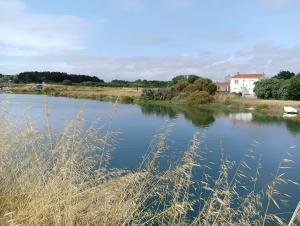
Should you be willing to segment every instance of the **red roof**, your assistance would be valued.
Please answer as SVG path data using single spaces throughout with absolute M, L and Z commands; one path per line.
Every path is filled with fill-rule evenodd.
M 229 87 L 230 83 L 228 82 L 215 82 L 215 84 L 219 87 Z
M 259 73 L 247 74 L 243 74 L 237 73 L 237 74 L 232 76 L 232 78 L 264 78 L 265 76 L 265 74 L 263 73 Z

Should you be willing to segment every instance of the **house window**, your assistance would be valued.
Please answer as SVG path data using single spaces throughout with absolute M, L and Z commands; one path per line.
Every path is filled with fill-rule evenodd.
M 236 80 L 234 81 L 236 85 L 238 84 L 238 80 Z

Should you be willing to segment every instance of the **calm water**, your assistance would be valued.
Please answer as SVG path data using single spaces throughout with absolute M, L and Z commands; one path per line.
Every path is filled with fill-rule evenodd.
M 38 95 L 20 95 L 0 94 L 0 100 L 15 119 L 22 119 L 25 115 L 34 121 L 37 127 L 43 125 L 45 121 L 43 110 L 47 104 L 50 112 L 50 123 L 56 129 L 62 129 L 67 122 L 75 116 L 83 108 L 87 125 L 100 116 L 109 129 L 121 131 L 116 148 L 112 156 L 111 167 L 134 169 L 139 166 L 142 156 L 146 153 L 148 145 L 154 135 L 171 120 L 174 124 L 173 128 L 168 140 L 169 149 L 166 154 L 166 161 L 172 162 L 186 149 L 194 133 L 200 131 L 204 138 L 200 147 L 208 153 L 208 161 L 213 162 L 213 175 L 217 171 L 220 158 L 220 147 L 224 148 L 225 156 L 231 160 L 241 161 L 250 149 L 254 150 L 256 156 L 261 158 L 262 167 L 261 176 L 261 185 L 267 182 L 275 172 L 281 159 L 286 157 L 287 150 L 293 154 L 292 159 L 296 162 L 293 169 L 286 170 L 288 178 L 300 182 L 300 123 L 276 118 L 259 116 L 251 113 L 223 114 L 216 115 L 212 112 L 189 109 L 183 112 L 170 108 L 119 104 L 114 108 L 112 103 L 56 97 L 50 97 Z M 294 197 L 286 208 L 281 211 L 292 211 L 300 199 L 300 187 L 288 185 L 282 188 Z M 113 117 L 112 121 L 107 120 L 113 112 Z

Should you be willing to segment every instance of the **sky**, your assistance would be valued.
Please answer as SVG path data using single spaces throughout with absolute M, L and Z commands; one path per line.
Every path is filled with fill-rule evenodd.
M 97 76 L 107 81 L 114 79 L 134 80 L 138 79 L 159 80 L 167 80 L 179 74 L 195 74 L 217 80 L 223 80 L 225 76 L 238 72 L 243 73 L 263 72 L 271 76 L 282 70 L 289 70 L 300 73 L 300 0 L 117 0 L 0 0 L 0 74 L 14 74 L 24 71 L 59 71 Z

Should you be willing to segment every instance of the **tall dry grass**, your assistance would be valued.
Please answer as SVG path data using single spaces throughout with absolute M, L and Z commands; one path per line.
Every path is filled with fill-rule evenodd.
M 54 132 L 47 122 L 43 130 L 36 130 L 28 119 L 23 125 L 17 125 L 6 111 L 2 108 L 0 120 L 0 225 L 66 225 L 217 225 L 244 225 L 285 224 L 284 220 L 277 215 L 270 212 L 270 207 L 275 205 L 279 207 L 280 203 L 277 198 L 285 195 L 278 192 L 278 186 L 283 183 L 292 182 L 285 179 L 281 171 L 284 167 L 292 165 L 292 161 L 288 159 L 283 159 L 274 178 L 264 191 L 258 191 L 256 186 L 261 169 L 260 162 L 254 170 L 247 164 L 248 158 L 254 159 L 253 153 L 249 152 L 244 159 L 238 164 L 228 160 L 222 155 L 218 178 L 212 178 L 208 171 L 211 166 L 207 162 L 206 153 L 199 148 L 202 138 L 197 132 L 193 137 L 190 145 L 183 153 L 179 160 L 165 169 L 160 168 L 159 162 L 167 149 L 166 140 L 172 128 L 172 123 L 157 134 L 151 142 L 148 152 L 140 166 L 136 171 L 131 171 L 107 168 L 109 163 L 116 139 L 117 133 L 110 131 L 96 123 L 87 128 L 83 126 L 84 121 L 82 112 L 67 125 L 63 132 Z M 195 168 L 203 170 L 202 181 L 194 181 L 193 174 Z M 244 187 L 247 180 L 251 181 L 252 187 Z M 234 171 L 233 178 L 229 173 Z M 252 170 L 254 175 L 248 175 Z

